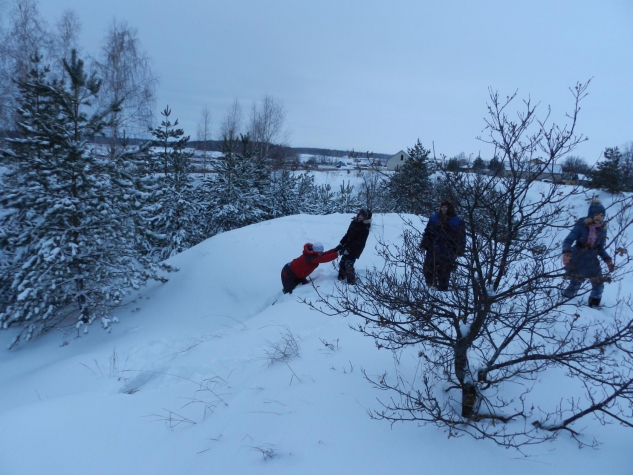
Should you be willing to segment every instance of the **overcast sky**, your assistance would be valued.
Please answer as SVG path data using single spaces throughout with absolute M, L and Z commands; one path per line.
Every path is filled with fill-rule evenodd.
M 554 119 L 560 123 L 573 104 L 569 87 L 593 77 L 587 99 L 583 102 L 578 129 L 591 139 L 575 152 L 593 164 L 606 146 L 620 146 L 633 140 L 633 0 L 315 0 L 39 0 L 40 13 L 52 24 L 66 8 L 75 10 L 83 24 L 82 41 L 86 52 L 94 54 L 114 17 L 137 28 L 142 45 L 152 59 L 154 71 L 159 77 L 157 111 L 168 105 L 193 140 L 203 106 L 211 109 L 214 135 L 230 104 L 237 98 L 247 114 L 254 102 L 270 94 L 285 104 L 291 146 L 394 153 L 413 145 L 418 137 L 425 146 L 450 157 L 462 152 L 489 158 L 493 151 L 475 138 L 482 133 L 489 87 L 505 96 L 518 90 L 519 97 L 540 101 L 543 115 L 551 104 Z

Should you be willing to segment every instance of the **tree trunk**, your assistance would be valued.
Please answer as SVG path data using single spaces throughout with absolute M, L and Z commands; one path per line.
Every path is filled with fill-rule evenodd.
M 469 346 L 468 340 L 465 338 L 460 338 L 455 345 L 455 374 L 462 388 L 462 417 L 468 418 L 472 416 L 476 400 L 476 387 L 469 376 L 470 374 L 468 363 L 467 351 Z
M 473 415 L 476 398 L 476 388 L 474 384 L 470 383 L 465 383 L 462 387 L 462 411 L 461 415 L 465 418 L 469 418 Z

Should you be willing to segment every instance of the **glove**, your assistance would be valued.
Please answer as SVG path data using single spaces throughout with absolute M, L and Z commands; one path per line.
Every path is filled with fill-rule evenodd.
M 607 266 L 610 273 L 614 272 L 615 268 L 613 262 L 609 259 L 610 260 L 606 260 L 605 263 Z
M 564 254 L 563 252 L 562 261 L 564 267 L 568 266 L 571 262 L 571 253 L 569 252 L 565 252 Z
M 306 277 L 299 282 L 303 285 L 308 285 L 310 283 L 308 279 Z
M 334 249 L 335 251 L 340 253 L 340 252 L 343 248 L 343 246 L 344 245 L 341 244 L 337 245 Z

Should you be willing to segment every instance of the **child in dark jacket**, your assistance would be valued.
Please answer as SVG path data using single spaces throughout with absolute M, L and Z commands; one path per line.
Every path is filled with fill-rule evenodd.
M 451 202 L 445 201 L 441 203 L 439 212 L 433 213 L 429 219 L 420 244 L 420 249 L 426 251 L 423 267 L 423 273 L 428 287 L 435 287 L 441 291 L 447 291 L 449 287 L 449 281 L 451 273 L 456 265 L 457 256 L 464 256 L 466 243 L 465 226 L 463 219 L 456 214 L 454 206 Z
M 354 265 L 356 260 L 359 258 L 365 247 L 371 225 L 372 212 L 361 209 L 355 218 L 353 218 L 346 233 L 341 240 L 339 245 L 334 249 L 342 255 L 339 265 L 339 269 L 338 280 L 347 280 L 348 284 L 356 284 L 356 277 Z
M 281 272 L 281 279 L 283 287 L 283 294 L 292 293 L 296 286 L 300 284 L 305 285 L 309 283 L 307 277 L 317 268 L 319 264 L 332 261 L 338 257 L 337 251 L 333 249 L 324 252 L 323 244 L 318 243 L 305 243 L 302 255 L 284 266 Z

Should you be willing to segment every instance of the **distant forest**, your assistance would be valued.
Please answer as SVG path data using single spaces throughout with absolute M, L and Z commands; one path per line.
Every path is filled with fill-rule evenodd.
M 302 154 L 314 155 L 319 156 L 319 155 L 331 157 L 343 157 L 348 156 L 352 153 L 356 153 L 361 157 L 365 157 L 367 152 L 363 152 L 351 150 L 341 150 L 321 148 L 297 147 L 283 147 L 290 153 L 286 153 L 287 156 Z M 206 145 L 208 152 L 221 152 L 222 141 L 218 140 L 207 140 Z M 197 150 L 203 150 L 204 144 L 202 141 L 190 140 L 188 146 Z M 372 158 L 385 159 L 391 158 L 392 154 L 378 153 L 370 152 Z M 128 145 L 134 145 L 145 142 L 151 139 L 138 139 L 128 139 Z M 92 140 L 96 143 L 109 143 L 108 137 L 97 137 Z M 273 148 L 278 148 L 279 146 L 272 145 Z
M 367 152 L 363 152 L 351 150 L 341 150 L 322 148 L 296 147 L 283 147 L 288 151 L 287 156 L 302 154 L 333 157 L 343 157 L 348 156 L 352 153 L 356 153 L 361 157 L 365 157 Z M 219 152 L 222 142 L 218 140 L 208 140 L 206 143 L 208 152 Z M 189 140 L 188 146 L 197 150 L 203 150 L 203 142 L 199 141 Z M 127 141 L 128 145 L 137 145 L 152 139 L 148 139 L 129 138 Z M 14 131 L 4 131 L 0 133 L 0 137 L 11 138 L 15 138 L 19 135 Z M 370 152 L 373 158 L 384 159 L 390 158 L 393 154 L 378 153 Z M 101 143 L 106 144 L 110 143 L 109 137 L 96 137 L 91 140 L 95 143 Z
M 285 147 L 290 153 L 286 155 L 298 154 L 319 155 L 331 157 L 344 157 L 350 155 L 354 150 L 341 150 L 321 148 L 297 147 Z M 207 151 L 220 151 L 220 146 L 222 142 L 217 140 L 207 141 Z M 194 140 L 188 142 L 190 147 L 200 150 L 203 148 L 203 141 L 192 141 Z M 384 159 L 390 158 L 393 155 L 382 153 L 376 153 L 370 152 L 373 158 Z M 359 156 L 364 157 L 366 152 L 355 151 Z

